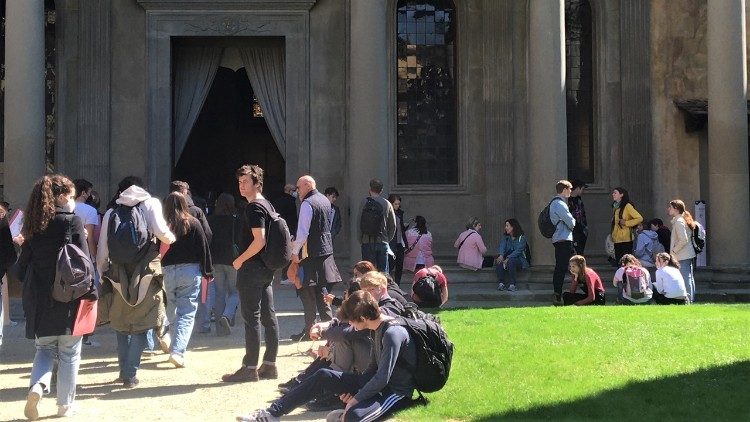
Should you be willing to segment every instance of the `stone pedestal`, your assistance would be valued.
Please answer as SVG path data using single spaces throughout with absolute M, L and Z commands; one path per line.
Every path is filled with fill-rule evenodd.
M 348 138 L 348 169 L 347 188 L 350 204 L 350 260 L 357 263 L 361 254 L 359 239 L 358 215 L 361 200 L 368 195 L 369 180 L 376 178 L 382 180 L 385 186 L 384 191 L 388 192 L 390 184 L 388 171 L 389 149 L 387 133 L 388 127 L 388 103 L 389 93 L 388 80 L 389 62 L 387 56 L 386 21 L 392 18 L 387 15 L 386 0 L 351 0 L 350 13 L 350 44 Z
M 4 131 L 5 147 L 4 200 L 9 202 L 13 208 L 24 208 L 35 180 L 45 174 L 45 97 L 44 4 L 43 0 L 7 0 L 6 6 L 5 53 L 5 72 Z
M 708 250 L 711 265 L 747 265 L 750 254 L 750 224 L 748 218 L 750 199 L 748 172 L 748 133 L 746 91 L 747 86 L 746 71 L 745 0 L 740 0 L 708 1 L 708 23 L 707 34 L 709 110 L 708 121 L 709 143 L 709 177 L 708 228 L 710 233 Z
M 536 225 L 538 215 L 556 193 L 555 185 L 558 180 L 567 178 L 567 143 L 565 85 L 564 0 L 529 0 L 529 28 L 528 81 L 529 149 L 530 177 L 529 181 L 530 199 L 530 219 L 532 226 L 526 230 L 532 240 L 533 258 L 535 265 L 554 264 L 554 250 L 549 240 L 540 235 Z

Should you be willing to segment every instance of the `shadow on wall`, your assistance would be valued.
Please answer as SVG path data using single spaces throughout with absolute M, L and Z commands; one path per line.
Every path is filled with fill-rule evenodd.
M 617 389 L 606 391 L 596 395 L 569 402 L 535 408 L 523 411 L 511 411 L 475 419 L 475 421 L 519 420 L 570 420 L 593 419 L 630 420 L 637 421 L 654 420 L 750 420 L 750 402 L 747 389 L 750 384 L 750 361 L 743 361 L 732 364 L 704 369 L 691 373 L 678 375 L 662 379 L 631 383 Z M 656 361 L 646 362 L 641 365 L 634 364 L 633 371 L 646 371 L 658 361 L 658 357 L 654 357 Z

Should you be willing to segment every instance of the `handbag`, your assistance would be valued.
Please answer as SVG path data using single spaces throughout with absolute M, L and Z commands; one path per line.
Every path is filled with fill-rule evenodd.
M 73 336 L 81 336 L 93 333 L 97 323 L 98 301 L 94 299 L 80 299 L 78 309 L 74 323 L 72 333 Z

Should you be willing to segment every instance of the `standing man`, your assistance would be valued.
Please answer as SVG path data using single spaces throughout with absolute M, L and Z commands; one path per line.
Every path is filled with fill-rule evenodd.
M 339 207 L 335 205 L 335 203 L 339 196 L 338 190 L 334 187 L 329 187 L 325 189 L 324 194 L 328 199 L 331 205 L 331 210 L 329 213 L 329 219 L 331 226 L 331 233 L 332 239 L 336 237 L 340 231 L 342 226 L 341 219 L 341 213 Z
M 568 207 L 567 200 L 570 196 L 572 191 L 572 184 L 566 180 L 562 180 L 556 183 L 557 196 L 553 198 L 550 204 L 550 217 L 551 221 L 556 227 L 552 240 L 555 251 L 555 267 L 553 275 L 553 285 L 554 291 L 553 304 L 559 306 L 563 304 L 562 299 L 562 292 L 565 275 L 568 270 L 569 259 L 575 254 L 573 246 L 573 230 L 575 226 L 575 220 Z
M 584 255 L 588 232 L 585 208 L 582 200 L 582 196 L 585 190 L 589 186 L 579 179 L 575 179 L 572 183 L 572 191 L 568 203 L 569 209 L 575 220 L 575 226 L 573 232 L 573 245 L 577 254 Z
M 248 201 L 248 205 L 244 208 L 243 223 L 239 239 L 240 247 L 243 252 L 233 262 L 233 266 L 237 271 L 237 288 L 239 295 L 242 315 L 245 325 L 245 355 L 242 361 L 242 365 L 235 373 L 222 375 L 223 382 L 240 382 L 257 381 L 261 379 L 276 379 L 278 375 L 275 363 L 278 350 L 278 323 L 275 312 L 272 287 L 273 271 L 267 268 L 260 257 L 260 253 L 266 246 L 266 228 L 270 219 L 269 210 L 273 206 L 262 196 L 264 171 L 258 165 L 244 165 L 236 171 L 240 194 Z M 265 348 L 262 364 L 258 367 L 260 347 L 260 324 L 264 326 Z
M 362 259 L 373 263 L 378 270 L 385 273 L 389 273 L 388 260 L 388 243 L 394 236 L 396 232 L 396 219 L 394 210 L 390 202 L 380 196 L 383 189 L 383 183 L 377 179 L 370 180 L 369 196 L 360 204 L 361 212 L 359 216 L 359 235 L 361 246 Z
M 96 247 L 98 238 L 97 240 L 94 235 L 96 227 L 100 225 L 99 217 L 96 209 L 85 202 L 91 195 L 93 188 L 93 184 L 85 179 L 76 179 L 74 182 L 76 194 L 74 214 L 82 220 L 86 234 L 88 247 L 92 257 L 96 257 L 97 251 Z
M 329 289 L 334 284 L 341 280 L 334 260 L 333 253 L 331 230 L 331 223 L 328 217 L 332 207 L 329 199 L 317 190 L 315 181 L 309 174 L 299 178 L 296 188 L 302 201 L 300 209 L 297 231 L 292 247 L 292 262 L 301 264 L 303 271 L 303 277 L 296 286 L 304 309 L 305 325 L 301 333 L 290 336 L 292 340 L 309 339 L 309 330 L 315 322 L 317 313 L 322 323 L 332 320 L 331 307 L 324 300 L 323 288 Z M 299 253 L 304 245 L 307 249 L 307 257 L 300 261 Z

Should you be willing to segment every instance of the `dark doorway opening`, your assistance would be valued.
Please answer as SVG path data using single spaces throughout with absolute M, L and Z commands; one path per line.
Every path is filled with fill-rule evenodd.
M 180 156 L 175 158 L 176 162 L 173 172 L 173 179 L 186 181 L 190 184 L 193 194 L 207 199 L 210 204 L 223 191 L 239 196 L 235 172 L 242 164 L 258 164 L 265 170 L 264 195 L 269 198 L 274 198 L 281 193 L 285 180 L 285 161 L 279 151 L 262 115 L 262 111 L 254 95 L 245 69 L 234 70 L 223 67 L 219 67 L 200 114 L 191 132 L 184 150 Z

